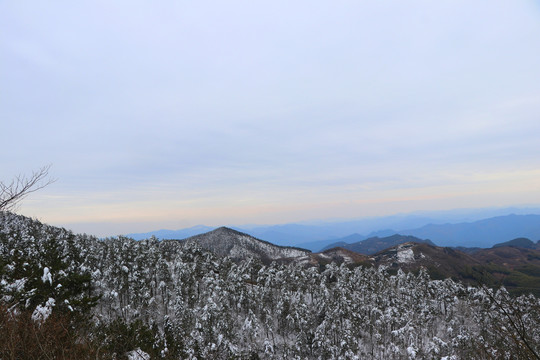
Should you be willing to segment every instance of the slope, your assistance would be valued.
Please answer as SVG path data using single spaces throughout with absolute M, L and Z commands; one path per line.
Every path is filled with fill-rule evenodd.
M 411 236 L 407 236 L 396 234 L 390 236 L 381 238 L 377 237 L 373 237 L 353 243 L 348 243 L 349 237 L 342 239 L 342 241 L 329 245 L 324 249 L 329 249 L 338 246 L 358 253 L 370 255 L 391 247 L 404 243 L 410 242 L 434 244 L 429 240 L 424 240 Z
M 219 256 L 227 256 L 235 260 L 241 260 L 249 257 L 253 257 L 258 259 L 265 263 L 282 258 L 287 258 L 304 256 L 310 253 L 310 251 L 298 248 L 278 246 L 256 238 L 244 233 L 225 227 L 221 227 L 212 231 L 185 239 L 185 243 L 195 243 L 204 249 L 213 253 Z

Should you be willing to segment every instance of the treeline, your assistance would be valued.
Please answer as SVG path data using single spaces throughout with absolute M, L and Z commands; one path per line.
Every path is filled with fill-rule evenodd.
M 122 237 L 103 240 L 44 225 L 34 220 L 7 213 L 0 213 L 0 337 L 13 340 L 0 343 L 0 359 L 23 358 L 61 358 L 126 359 L 129 351 L 140 349 L 154 359 L 227 359 L 234 358 L 257 359 L 402 359 L 406 358 L 489 359 L 537 358 L 540 351 L 540 300 L 532 295 L 512 297 L 503 289 L 494 290 L 482 286 L 472 287 L 450 280 L 431 280 L 426 272 L 389 274 L 383 269 L 329 265 L 323 268 L 273 264 L 266 266 L 254 260 L 234 262 L 227 258 L 219 258 L 193 245 L 185 246 L 181 242 L 152 240 L 136 241 Z M 37 345 L 27 333 L 41 340 Z M 58 337 L 58 342 L 49 341 L 47 336 Z

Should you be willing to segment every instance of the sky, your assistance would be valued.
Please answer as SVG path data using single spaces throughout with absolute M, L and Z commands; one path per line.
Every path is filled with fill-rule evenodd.
M 540 2 L 520 0 L 363 1 L 281 1 L 94 1 L 0 1 L 0 130 L 4 150 L 0 154 L 0 182 L 51 164 L 49 175 L 57 181 L 23 200 L 17 212 L 51 224 L 101 236 L 199 225 L 272 224 L 321 219 L 356 218 L 425 210 L 540 205 Z

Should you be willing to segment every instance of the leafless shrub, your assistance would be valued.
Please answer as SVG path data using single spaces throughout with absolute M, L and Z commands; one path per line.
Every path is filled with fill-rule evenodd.
M 33 170 L 32 174 L 28 176 L 24 175 L 18 175 L 9 183 L 0 182 L 0 211 L 12 211 L 16 209 L 18 204 L 28 195 L 49 185 L 56 180 L 48 177 L 48 176 L 51 165 L 47 165 L 34 172 Z

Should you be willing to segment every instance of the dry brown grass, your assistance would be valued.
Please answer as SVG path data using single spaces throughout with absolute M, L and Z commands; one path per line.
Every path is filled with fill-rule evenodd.
M 54 314 L 42 322 L 36 322 L 31 319 L 31 313 L 25 312 L 16 315 L 8 311 L 6 307 L 0 306 L 0 351 L 0 359 L 6 360 L 25 359 L 32 360 L 96 359 L 100 359 L 99 352 L 90 341 L 84 339 L 75 328 L 67 316 Z

